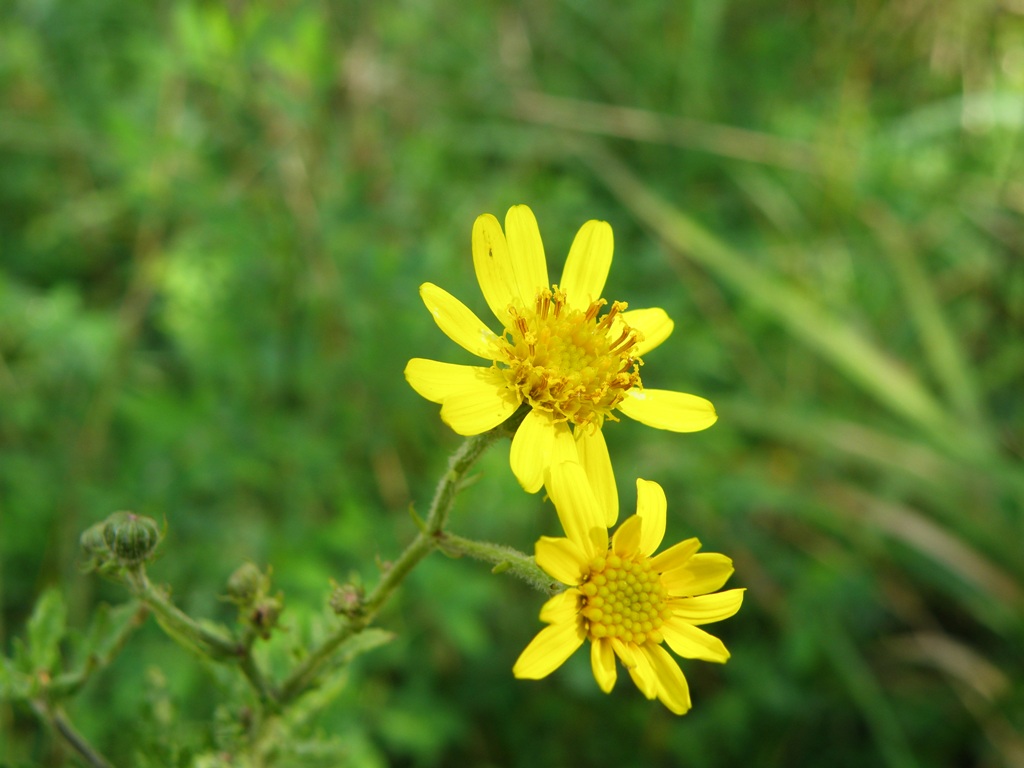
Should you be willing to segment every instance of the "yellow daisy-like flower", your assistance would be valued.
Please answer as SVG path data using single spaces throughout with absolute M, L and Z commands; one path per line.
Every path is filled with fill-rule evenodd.
M 662 343 L 670 335 L 674 325 L 662 308 L 626 311 L 626 303 L 605 301 L 602 294 L 612 259 L 613 237 L 609 223 L 593 220 L 582 225 L 570 249 L 559 285 L 550 282 L 539 228 L 530 207 L 521 204 L 508 210 L 504 232 L 494 215 L 482 214 L 473 225 L 472 248 L 475 271 L 485 300 L 504 330 L 498 336 L 463 303 L 433 283 L 423 283 L 419 294 L 441 330 L 460 346 L 491 363 L 488 367 L 459 365 L 418 358 L 410 360 L 404 372 L 409 383 L 422 396 L 441 405 L 441 417 L 457 434 L 478 435 L 504 422 L 524 401 L 532 407 L 512 439 L 510 466 L 523 487 L 532 494 L 542 488 L 545 469 L 563 461 L 579 461 L 611 516 L 605 523 L 614 524 L 618 507 L 615 481 L 601 427 L 606 419 L 616 420 L 615 410 L 652 427 L 680 432 L 699 431 L 712 425 L 718 419 L 711 402 L 690 394 L 641 387 L 639 357 Z
M 663 643 L 681 657 L 723 663 L 730 657 L 723 643 L 698 626 L 728 618 L 741 608 L 743 588 L 717 592 L 733 572 L 731 559 L 718 553 L 697 553 L 701 543 L 693 537 L 654 555 L 662 540 L 666 525 L 666 497 L 658 483 L 637 479 L 637 512 L 623 523 L 609 540 L 603 512 L 579 466 L 567 463 L 553 467 L 548 489 L 568 538 L 542 537 L 536 545 L 536 563 L 554 578 L 570 587 L 544 604 L 539 617 L 548 624 L 523 651 L 512 670 L 517 678 L 540 679 L 552 673 L 589 638 L 593 673 L 601 689 L 610 693 L 616 681 L 616 655 L 647 699 L 657 698 L 675 714 L 684 714 L 692 707 L 687 681 Z

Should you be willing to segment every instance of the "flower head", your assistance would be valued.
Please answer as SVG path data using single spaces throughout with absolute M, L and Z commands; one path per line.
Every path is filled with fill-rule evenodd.
M 548 624 L 521 653 L 512 671 L 517 678 L 540 679 L 552 673 L 589 638 L 593 673 L 601 689 L 610 693 L 616 681 L 616 656 L 622 663 L 639 689 L 648 699 L 659 698 L 673 713 L 684 714 L 692 707 L 686 678 L 663 644 L 682 657 L 724 663 L 730 655 L 721 641 L 698 627 L 736 614 L 742 602 L 743 588 L 717 592 L 733 572 L 731 559 L 716 553 L 698 553 L 700 542 L 693 537 L 654 555 L 664 536 L 666 521 L 666 498 L 659 484 L 637 479 L 637 513 L 622 523 L 610 540 L 601 510 L 579 465 L 567 463 L 553 467 L 549 491 L 568 537 L 560 538 L 541 537 L 536 546 L 536 561 L 549 575 L 570 587 L 544 604 L 539 617 Z
M 650 426 L 679 432 L 698 431 L 713 425 L 717 417 L 711 402 L 697 396 L 670 391 L 642 388 L 640 376 L 641 356 L 661 344 L 670 335 L 674 325 L 662 308 L 627 310 L 626 303 L 601 298 L 612 259 L 613 237 L 609 223 L 594 220 L 584 223 L 571 246 L 559 284 L 551 284 L 539 230 L 532 211 L 523 204 L 508 210 L 504 232 L 494 215 L 480 215 L 473 226 L 472 247 L 475 270 L 484 298 L 504 330 L 497 335 L 460 301 L 433 283 L 423 283 L 419 293 L 438 325 L 456 343 L 491 364 L 485 367 L 450 364 L 416 357 L 405 368 L 406 379 L 419 394 L 442 405 L 441 416 L 460 435 L 482 434 L 506 420 L 525 402 L 531 408 L 512 440 L 510 464 L 521 485 L 531 494 L 542 487 L 546 469 L 563 461 L 579 461 L 610 516 L 605 523 L 615 523 L 618 505 L 614 477 L 601 427 L 618 412 Z

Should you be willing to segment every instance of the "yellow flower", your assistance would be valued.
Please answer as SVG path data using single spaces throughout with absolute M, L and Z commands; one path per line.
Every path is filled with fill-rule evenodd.
M 593 673 L 601 689 L 610 693 L 616 681 L 616 655 L 647 699 L 659 698 L 673 713 L 684 714 L 692 707 L 687 682 L 677 663 L 661 644 L 666 643 L 678 656 L 722 663 L 730 657 L 723 643 L 697 626 L 729 618 L 741 607 L 744 589 L 717 592 L 733 572 L 731 559 L 718 553 L 697 553 L 701 543 L 693 537 L 654 555 L 664 536 L 666 521 L 666 497 L 656 482 L 637 479 L 637 513 L 625 521 L 609 541 L 603 513 L 580 466 L 567 463 L 552 468 L 548 489 L 568 538 L 541 537 L 536 546 L 536 561 L 549 575 L 570 587 L 544 604 L 539 617 L 548 624 L 521 653 L 512 671 L 517 678 L 540 679 L 552 673 L 589 638 Z
M 471 235 L 474 266 L 484 298 L 504 330 L 495 334 L 463 303 L 433 283 L 423 283 L 419 294 L 441 330 L 464 349 L 492 363 L 488 366 L 467 366 L 413 358 L 404 371 L 411 386 L 426 399 L 442 404 L 441 417 L 459 435 L 481 434 L 508 419 L 524 401 L 532 407 L 513 437 L 509 463 L 522 486 L 531 494 L 542 488 L 545 469 L 563 461 L 580 461 L 614 524 L 618 506 L 615 481 L 601 427 L 606 419 L 616 420 L 615 410 L 652 427 L 680 432 L 701 431 L 718 419 L 711 402 L 694 395 L 642 387 L 639 372 L 642 355 L 661 344 L 673 330 L 673 323 L 661 308 L 626 311 L 626 304 L 601 298 L 612 259 L 613 237 L 609 223 L 591 219 L 581 227 L 568 253 L 560 284 L 551 284 L 539 230 L 532 211 L 523 204 L 508 210 L 504 232 L 493 214 L 478 216 Z

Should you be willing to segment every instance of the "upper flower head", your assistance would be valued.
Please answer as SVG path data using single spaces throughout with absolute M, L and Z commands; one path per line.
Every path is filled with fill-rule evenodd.
M 663 390 L 643 389 L 640 378 L 641 356 L 666 340 L 674 325 L 662 308 L 627 311 L 626 303 L 605 301 L 602 294 L 612 259 L 613 237 L 609 223 L 591 220 L 581 227 L 570 249 L 560 284 L 551 284 L 538 226 L 530 208 L 521 204 L 508 210 L 504 232 L 494 215 L 480 215 L 473 226 L 472 246 L 475 271 L 485 300 L 504 330 L 496 335 L 463 303 L 436 285 L 424 282 L 419 292 L 438 325 L 456 344 L 492 363 L 489 367 L 464 366 L 416 358 L 407 365 L 405 375 L 417 393 L 442 405 L 441 416 L 458 434 L 477 435 L 505 421 L 524 401 L 532 408 L 513 438 L 510 460 L 513 471 L 527 492 L 536 492 L 543 484 L 545 469 L 563 461 L 580 461 L 613 524 L 617 516 L 617 492 L 601 427 L 606 420 L 617 420 L 615 410 L 652 427 L 682 432 L 702 430 L 718 418 L 711 403 L 701 397 Z
M 673 713 L 684 714 L 691 706 L 687 681 L 671 655 L 661 646 L 664 641 L 679 656 L 724 663 L 730 656 L 722 642 L 697 626 L 731 617 L 740 608 L 744 589 L 709 594 L 722 587 L 733 571 L 731 559 L 716 553 L 699 554 L 700 542 L 692 537 L 656 555 L 666 528 L 666 497 L 658 483 L 637 479 L 637 512 L 620 526 L 610 541 L 601 510 L 580 467 L 567 463 L 553 467 L 549 491 L 568 537 L 560 538 L 541 537 L 536 546 L 536 561 L 549 575 L 570 587 L 544 604 L 539 618 L 550 625 L 541 631 L 521 654 L 512 671 L 518 678 L 541 679 L 556 669 L 589 638 L 591 642 L 591 665 L 597 682 L 605 692 L 610 692 L 616 680 L 616 655 L 647 699 L 659 698 Z

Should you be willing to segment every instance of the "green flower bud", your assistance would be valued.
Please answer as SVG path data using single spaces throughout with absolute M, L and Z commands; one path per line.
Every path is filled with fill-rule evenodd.
M 103 540 L 110 551 L 120 564 L 126 566 L 135 566 L 149 559 L 162 538 L 158 525 L 153 519 L 130 512 L 122 511 L 111 514 L 102 526 Z
M 283 608 L 283 601 L 281 593 L 274 597 L 261 596 L 253 606 L 248 616 L 248 622 L 262 638 L 266 639 L 270 637 L 271 632 L 276 626 Z
M 332 610 L 337 614 L 354 618 L 361 614 L 364 594 L 361 587 L 351 583 L 342 585 L 334 584 L 329 604 Z
M 104 539 L 104 531 L 105 521 L 93 525 L 80 535 L 80 544 L 84 557 L 81 567 L 84 572 L 98 571 L 105 572 L 111 567 L 111 553 Z
M 270 590 L 270 582 L 269 575 L 263 574 L 257 566 L 252 563 L 245 563 L 233 572 L 227 582 L 227 593 L 228 599 L 241 606 L 251 605 L 260 596 Z
M 102 559 L 109 555 L 109 548 L 106 543 L 104 536 L 104 532 L 105 522 L 100 522 L 91 526 L 82 533 L 80 537 L 80 545 L 87 558 L 94 559 Z

